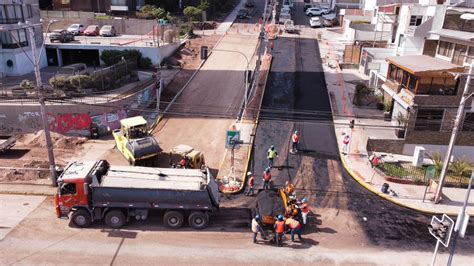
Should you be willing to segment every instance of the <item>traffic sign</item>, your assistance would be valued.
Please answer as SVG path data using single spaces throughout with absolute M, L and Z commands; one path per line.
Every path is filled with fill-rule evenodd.
M 435 216 L 433 216 L 429 227 L 428 227 L 430 234 L 431 234 L 442 244 L 446 247 L 449 245 L 450 237 L 451 239 L 451 234 L 453 230 L 454 224 L 453 220 L 448 216 L 444 213 L 442 219 L 440 219 Z
M 235 149 L 240 147 L 240 142 L 241 144 L 240 137 L 240 130 L 227 130 L 226 135 L 226 140 L 225 147 L 228 149 Z

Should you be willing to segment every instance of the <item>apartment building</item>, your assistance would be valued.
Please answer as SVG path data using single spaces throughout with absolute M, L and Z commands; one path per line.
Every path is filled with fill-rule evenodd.
M 0 2 L 0 63 L 0 77 L 9 76 L 16 76 L 25 74 L 33 71 L 33 65 L 28 57 L 32 58 L 31 49 L 31 45 L 36 45 L 39 49 L 43 42 L 43 37 L 38 0 L 7 0 Z M 34 28 L 34 40 L 30 39 L 26 23 Z M 42 56 L 40 62 L 42 67 L 47 65 L 46 56 Z

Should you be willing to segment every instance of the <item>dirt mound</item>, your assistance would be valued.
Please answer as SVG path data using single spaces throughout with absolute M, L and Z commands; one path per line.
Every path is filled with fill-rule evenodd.
M 62 135 L 51 131 L 51 137 L 54 148 L 63 149 L 74 149 L 81 148 L 79 147 L 88 140 L 84 137 L 73 137 Z M 28 134 L 29 136 L 21 136 L 21 142 L 26 145 L 33 147 L 46 147 L 46 143 L 43 130 L 42 130 L 32 134 Z

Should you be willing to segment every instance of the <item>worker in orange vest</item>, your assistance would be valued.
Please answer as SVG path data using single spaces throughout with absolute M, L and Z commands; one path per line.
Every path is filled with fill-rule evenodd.
M 286 181 L 285 183 L 286 187 L 285 191 L 288 197 L 291 197 L 289 196 L 293 195 L 294 191 L 294 186 L 290 181 Z
M 285 223 L 290 230 L 291 234 L 291 240 L 294 241 L 294 233 L 296 233 L 300 242 L 302 240 L 301 233 L 301 225 L 299 221 L 290 217 L 286 219 Z
M 285 232 L 285 223 L 283 217 L 283 215 L 278 215 L 277 220 L 274 225 L 276 236 L 276 243 L 278 247 L 284 246 L 283 245 L 283 236 Z
M 295 130 L 292 136 L 292 146 L 291 153 L 297 153 L 298 151 L 299 137 L 298 132 L 299 131 Z
M 248 190 L 246 194 L 247 196 L 251 195 L 252 197 L 254 194 L 254 177 L 250 171 L 247 173 L 248 179 L 247 183 L 248 189 Z
M 265 190 L 270 189 L 270 185 L 271 177 L 270 168 L 267 167 L 264 172 L 263 175 L 263 187 Z
M 302 200 L 302 204 L 300 206 L 303 222 L 303 224 L 306 224 L 307 218 L 308 215 L 310 211 L 308 203 L 306 198 L 303 198 Z

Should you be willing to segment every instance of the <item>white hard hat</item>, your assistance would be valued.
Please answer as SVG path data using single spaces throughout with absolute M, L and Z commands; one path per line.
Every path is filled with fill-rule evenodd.
M 249 171 L 247 174 L 248 175 L 252 175 L 252 172 Z

